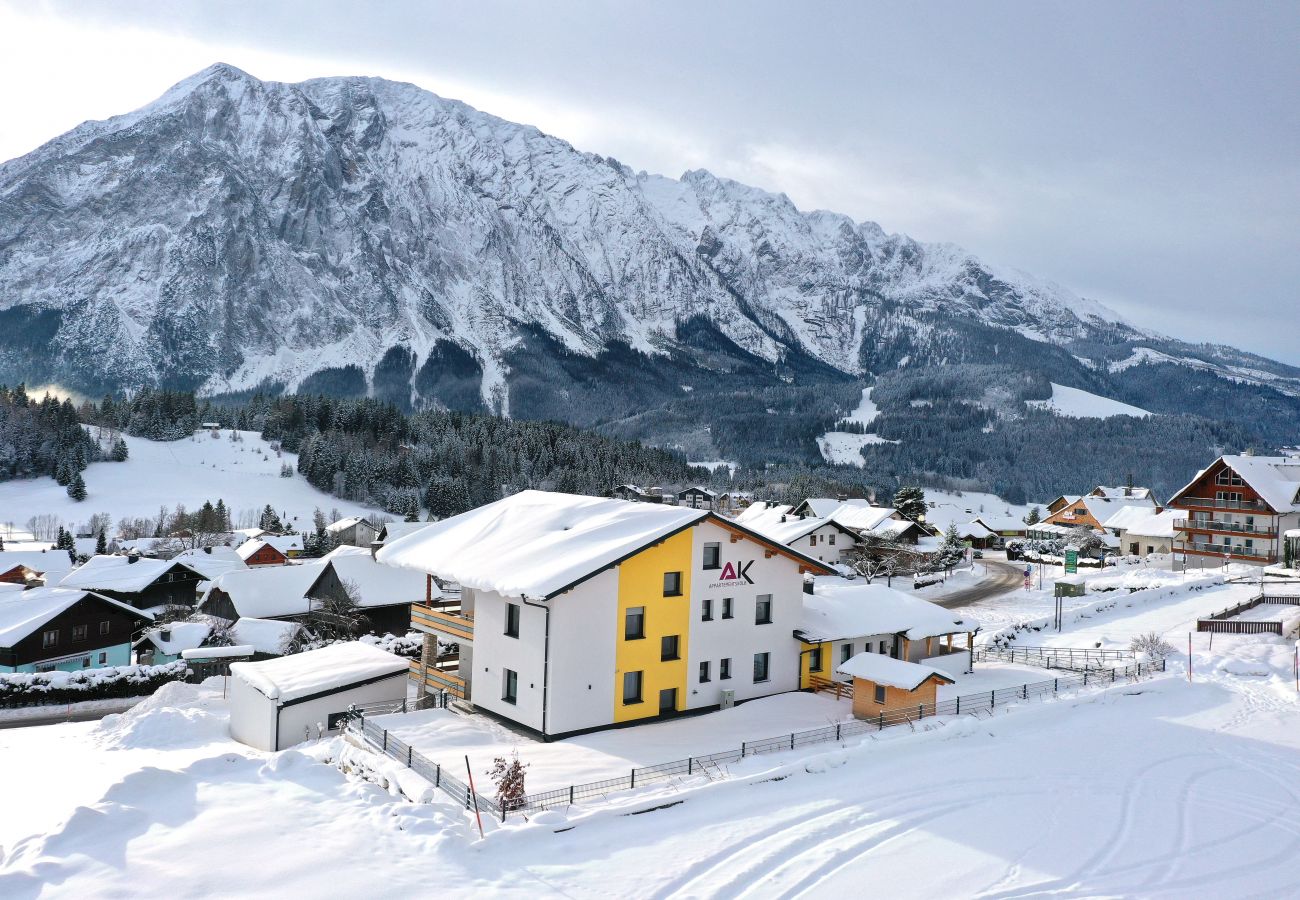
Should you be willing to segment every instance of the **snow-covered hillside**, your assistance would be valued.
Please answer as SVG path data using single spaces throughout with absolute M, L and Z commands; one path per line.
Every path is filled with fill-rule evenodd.
M 86 522 L 93 513 L 108 512 L 113 519 L 156 516 L 161 506 L 173 510 L 178 503 L 193 511 L 205 501 L 223 500 L 236 523 L 269 503 L 279 514 L 289 514 L 285 522 L 299 530 L 310 526 L 314 509 L 338 509 L 345 515 L 374 515 L 373 509 L 328 495 L 311 485 L 295 471 L 291 478 L 280 477 L 282 465 L 296 466 L 296 454 L 275 450 L 255 432 L 234 432 L 239 440 L 230 441 L 231 430 L 222 430 L 216 440 L 207 432 L 169 443 L 127 436 L 129 458 L 124 462 L 93 462 L 83 473 L 88 492 L 87 500 L 78 504 L 51 477 L 0 482 L 0 520 L 20 525 L 33 515 L 52 513 L 68 525 Z
M 853 432 L 839 431 L 830 431 L 818 437 L 818 445 L 823 458 L 829 463 L 862 466 L 865 462 L 860 449 L 871 444 L 894 443 L 873 433 L 858 434 Z M 844 418 L 848 421 L 859 424 L 865 427 L 869 426 L 879 416 L 879 407 L 871 400 L 871 388 L 864 388 L 859 405 Z
M 1077 418 L 1107 418 L 1115 416 L 1129 416 L 1143 418 L 1152 415 L 1149 411 L 1127 404 L 1079 389 L 1052 383 L 1052 398 L 1044 401 L 1027 401 L 1027 405 L 1051 411 L 1061 416 Z

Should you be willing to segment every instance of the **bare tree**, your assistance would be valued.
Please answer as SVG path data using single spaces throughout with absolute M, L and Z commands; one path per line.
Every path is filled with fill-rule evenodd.
M 63 521 L 56 515 L 48 513 L 40 513 L 29 518 L 26 524 L 27 529 L 37 541 L 54 541 L 58 531 Z
M 885 577 L 892 582 L 892 576 L 911 570 L 914 560 L 914 554 L 904 545 L 892 540 L 874 535 L 868 534 L 863 536 L 861 543 L 847 556 L 847 561 L 856 573 L 864 577 L 870 585 L 875 577 Z

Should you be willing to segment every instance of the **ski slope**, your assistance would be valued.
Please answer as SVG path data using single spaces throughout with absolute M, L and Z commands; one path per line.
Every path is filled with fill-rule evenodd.
M 1052 383 L 1052 397 L 1048 401 L 1037 400 L 1025 401 L 1028 406 L 1051 411 L 1062 417 L 1080 418 L 1107 418 L 1117 416 L 1129 416 L 1143 418 L 1152 415 L 1149 411 L 1079 389 Z
M 862 448 L 870 445 L 888 443 L 897 443 L 873 433 L 860 434 L 840 431 L 830 431 L 818 437 L 818 445 L 823 458 L 831 464 L 854 465 L 860 467 L 866 465 L 861 453 Z M 871 388 L 864 388 L 858 407 L 844 418 L 848 421 L 868 426 L 879 416 L 879 408 L 871 398 Z
M 83 474 L 89 496 L 83 503 L 74 502 L 63 488 L 50 477 L 0 482 L 0 521 L 21 525 L 35 514 L 52 513 L 68 524 L 85 523 L 93 513 L 108 512 L 115 522 L 123 517 L 157 516 L 160 505 L 172 510 L 180 503 L 191 511 L 207 500 L 223 499 L 237 527 L 244 514 L 269 504 L 298 530 L 310 526 L 314 509 L 339 510 L 342 515 L 372 515 L 378 510 L 331 496 L 315 488 L 296 472 L 296 454 L 275 450 L 255 432 L 237 431 L 238 441 L 230 440 L 231 430 L 222 430 L 215 440 L 207 431 L 179 441 L 164 442 L 126 436 L 129 456 L 125 462 L 93 462 Z M 291 478 L 280 477 L 282 463 L 295 469 Z

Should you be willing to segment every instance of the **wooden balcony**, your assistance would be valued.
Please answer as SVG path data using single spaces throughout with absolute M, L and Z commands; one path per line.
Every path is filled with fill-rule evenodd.
M 1276 530 L 1270 526 L 1257 524 L 1252 524 L 1214 519 L 1176 519 L 1173 526 L 1176 530 L 1258 535 L 1265 536 L 1270 539 L 1275 538 Z
M 453 673 L 431 668 L 426 671 L 417 659 L 410 663 L 409 676 L 418 683 L 422 681 L 427 689 L 433 691 L 445 691 L 459 699 L 466 699 L 466 681 L 458 675 Z
M 1192 508 L 1200 508 L 1238 510 L 1263 513 L 1272 515 L 1272 511 L 1264 501 L 1258 499 L 1224 500 L 1214 498 L 1194 497 L 1180 497 L 1175 505 L 1179 508 L 1187 507 Z
M 1236 559 L 1240 559 L 1258 562 L 1263 561 L 1270 562 L 1275 560 L 1275 554 L 1270 550 L 1259 548 L 1249 548 L 1239 545 L 1231 545 L 1200 543 L 1186 543 L 1177 545 L 1175 549 L 1188 554 L 1221 558 L 1225 556 Z
M 437 634 L 447 637 L 456 642 L 473 640 L 474 622 L 473 617 L 464 615 L 458 605 L 451 607 L 440 607 L 417 603 L 411 605 L 411 627 L 421 632 Z

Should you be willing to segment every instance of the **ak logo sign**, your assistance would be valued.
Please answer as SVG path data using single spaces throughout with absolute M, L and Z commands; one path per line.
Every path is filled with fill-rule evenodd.
M 723 566 L 720 574 L 719 579 L 715 584 L 724 584 L 730 582 L 734 582 L 743 581 L 749 584 L 754 584 L 753 580 L 748 573 L 753 564 L 752 560 L 738 565 L 728 562 Z

